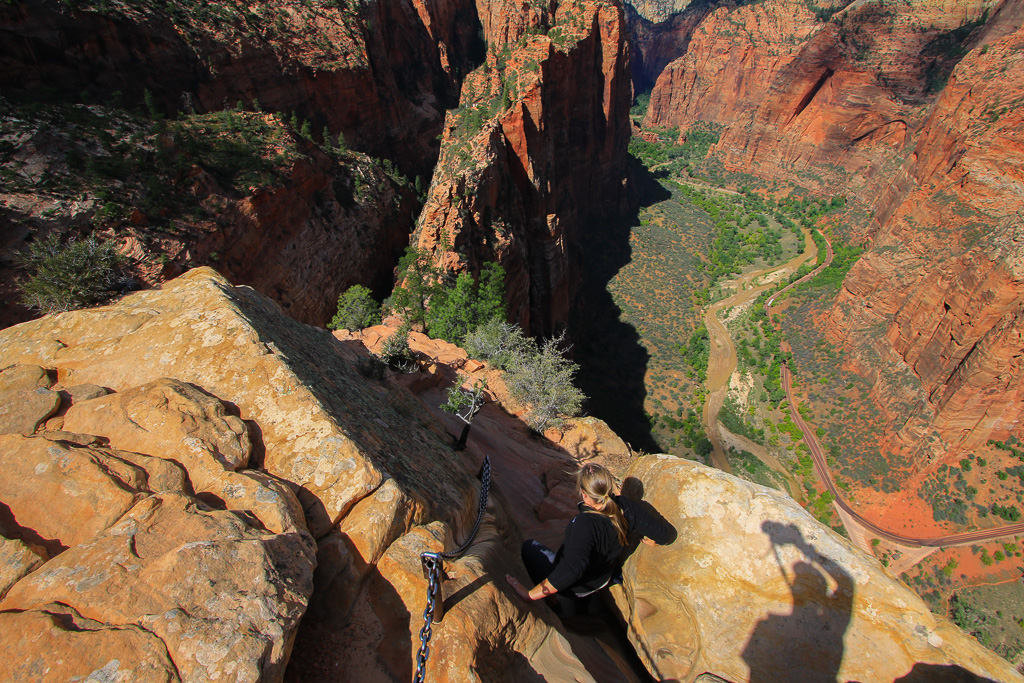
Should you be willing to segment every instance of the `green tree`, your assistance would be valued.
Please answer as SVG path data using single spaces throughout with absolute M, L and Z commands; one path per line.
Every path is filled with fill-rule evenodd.
M 498 319 L 503 321 L 507 318 L 505 295 L 505 272 L 502 266 L 497 263 L 492 262 L 482 265 L 474 310 L 474 328 L 492 319 Z
M 54 232 L 49 237 L 32 243 L 26 252 L 17 257 L 17 263 L 30 272 L 28 279 L 18 285 L 21 290 L 23 303 L 27 306 L 48 313 L 66 311 L 100 303 L 112 297 L 116 292 L 112 286 L 125 259 L 117 250 L 113 242 L 101 242 L 92 236 L 84 240 L 77 240 L 73 238 L 63 245 Z
M 456 279 L 454 287 L 450 290 L 436 288 L 426 315 L 427 329 L 432 337 L 442 339 L 457 344 L 461 343 L 474 324 L 474 311 L 477 298 L 472 275 L 464 271 Z
M 433 282 L 436 278 L 436 268 L 431 264 L 429 254 L 422 250 L 409 246 L 397 266 L 397 284 L 390 298 L 391 310 L 402 315 L 412 323 L 426 324 L 427 303 L 434 291 Z
M 343 329 L 358 330 L 381 323 L 380 306 L 373 298 L 370 291 L 367 287 L 360 285 L 354 285 L 339 296 L 337 311 L 328 327 L 333 330 Z
M 505 376 L 506 383 L 513 398 L 530 406 L 525 421 L 538 432 L 561 423 L 563 417 L 579 415 L 586 395 L 572 383 L 578 368 L 577 364 L 567 359 L 559 349 L 564 340 L 564 333 L 534 348 L 533 352 L 520 355 L 513 359 Z
M 469 333 L 492 319 L 505 320 L 504 283 L 504 269 L 496 263 L 487 263 L 481 268 L 480 279 L 476 283 L 470 274 L 465 272 L 458 275 L 453 288 L 449 290 L 439 286 L 435 287 L 426 318 L 427 328 L 432 337 L 444 339 L 456 344 L 462 344 Z

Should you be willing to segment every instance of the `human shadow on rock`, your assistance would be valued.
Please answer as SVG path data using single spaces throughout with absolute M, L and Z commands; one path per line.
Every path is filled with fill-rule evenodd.
M 980 676 L 958 665 L 944 665 L 921 663 L 917 663 L 908 674 L 895 680 L 894 683 L 997 683 L 992 679 Z M 859 683 L 852 680 L 850 683 Z
M 639 210 L 624 216 L 614 217 L 591 225 L 583 242 L 583 282 L 572 308 L 570 321 L 574 346 L 572 355 L 580 367 L 576 380 L 588 397 L 586 407 L 589 413 L 603 420 L 635 449 L 652 452 L 661 450 L 654 438 L 644 410 L 646 391 L 644 383 L 649 357 L 636 329 L 621 319 L 622 312 L 613 299 L 608 288 L 611 281 L 621 269 L 631 262 L 630 232 L 639 222 Z M 672 196 L 641 166 L 632 160 L 631 176 L 641 207 L 649 206 Z
M 808 683 L 835 683 L 843 660 L 844 652 L 843 638 L 851 617 L 854 589 L 851 575 L 830 558 L 821 554 L 805 540 L 796 525 L 765 520 L 761 528 L 770 538 L 777 563 L 792 593 L 792 611 L 787 614 L 769 614 L 756 624 L 741 655 L 750 669 L 749 683 L 769 683 L 798 680 Z M 787 567 L 780 556 L 780 550 L 790 545 L 803 554 L 803 558 Z

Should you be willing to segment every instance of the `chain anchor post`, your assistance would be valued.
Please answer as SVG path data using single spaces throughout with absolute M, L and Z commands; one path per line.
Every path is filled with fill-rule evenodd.
M 440 624 L 444 616 L 443 583 L 445 578 L 444 567 L 444 559 L 441 553 L 425 552 L 421 556 L 424 578 L 428 580 L 428 605 L 432 605 L 432 624 Z M 431 574 L 435 575 L 434 580 L 430 582 Z
M 424 623 L 420 633 L 420 648 L 417 655 L 414 683 L 423 683 L 426 675 L 426 665 L 430 653 L 429 642 L 432 636 L 432 625 L 441 623 L 444 615 L 443 590 L 444 571 L 443 566 L 444 559 L 455 559 L 464 553 L 471 545 L 480 527 L 487 504 L 490 485 L 490 464 L 489 457 L 485 457 L 480 472 L 481 483 L 476 522 L 468 538 L 458 549 L 448 552 L 425 552 L 420 555 L 424 577 L 428 582 L 427 603 L 423 615 Z

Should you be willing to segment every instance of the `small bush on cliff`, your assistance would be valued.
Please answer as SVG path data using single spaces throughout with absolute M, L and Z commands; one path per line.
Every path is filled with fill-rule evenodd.
M 377 355 L 384 363 L 393 368 L 404 370 L 410 367 L 413 361 L 412 354 L 408 341 L 408 337 L 411 330 L 411 323 L 407 321 L 402 323 L 398 329 L 384 341 Z
M 530 353 L 534 348 L 534 342 L 523 334 L 518 325 L 508 323 L 498 318 L 493 318 L 466 336 L 463 345 L 469 355 L 486 360 L 493 366 L 500 369 L 508 369 L 514 360 Z
M 102 242 L 91 236 L 84 240 L 73 239 L 62 245 L 57 234 L 52 234 L 46 239 L 32 243 L 27 252 L 18 257 L 18 263 L 32 274 L 26 281 L 19 283 L 23 302 L 26 306 L 49 313 L 71 310 L 100 303 L 112 297 L 117 292 L 114 286 L 119 268 L 125 260 L 112 242 Z
M 530 408 L 524 420 L 536 431 L 542 432 L 549 427 L 559 425 L 562 417 L 580 415 L 585 396 L 581 390 L 574 386 L 573 380 L 579 366 L 565 357 L 559 347 L 564 341 L 564 333 L 525 353 L 517 356 L 511 362 L 505 378 L 509 391 L 517 401 L 528 404 Z
M 379 323 L 381 319 L 380 306 L 372 297 L 370 290 L 366 286 L 356 285 L 351 287 L 339 296 L 337 313 L 327 327 L 333 330 L 343 329 L 352 330 L 359 330 Z

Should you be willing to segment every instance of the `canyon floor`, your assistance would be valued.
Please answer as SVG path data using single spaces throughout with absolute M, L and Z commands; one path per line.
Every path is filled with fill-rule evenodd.
M 993 527 L 1008 521 L 983 510 L 1020 503 L 1023 489 L 1017 475 L 1015 445 L 990 445 L 959 462 L 909 477 L 910 465 L 880 448 L 872 436 L 884 420 L 869 396 L 870 383 L 852 371 L 842 352 L 825 341 L 817 319 L 833 300 L 844 275 L 861 251 L 847 240 L 848 224 L 862 217 L 855 206 L 839 212 L 811 211 L 800 188 L 736 177 L 667 173 L 651 162 L 647 198 L 631 225 L 612 225 L 596 230 L 580 338 L 575 351 L 592 413 L 609 422 L 636 450 L 669 452 L 715 466 L 752 481 L 788 492 L 824 523 L 846 534 L 832 497 L 814 475 L 806 446 L 789 416 L 787 402 L 773 393 L 773 362 L 789 358 L 802 415 L 816 430 L 841 489 L 862 515 L 891 531 L 927 537 Z M 1024 653 L 1024 634 L 1011 610 L 989 609 L 993 587 L 1024 601 L 1024 555 L 1019 537 L 916 554 L 881 539 L 868 539 L 870 550 L 918 592 L 938 613 L 947 614 L 951 600 L 977 624 L 974 634 L 1012 660 Z M 750 195 L 760 196 L 778 212 L 765 211 L 769 229 L 782 230 L 781 256 L 734 259 L 735 273 L 715 276 L 723 230 L 738 228 L 741 239 L 749 236 Z M 766 297 L 825 260 L 807 227 L 830 234 L 837 245 L 836 261 L 818 279 L 800 284 L 774 304 L 781 331 L 779 342 L 773 342 L 761 312 Z M 804 223 L 805 247 L 797 254 L 797 232 L 783 229 L 777 218 L 799 219 L 813 214 L 813 223 Z M 958 512 L 949 488 L 970 494 L 972 506 Z M 803 215 L 786 200 L 804 201 Z M 606 329 L 599 337 L 585 330 Z

